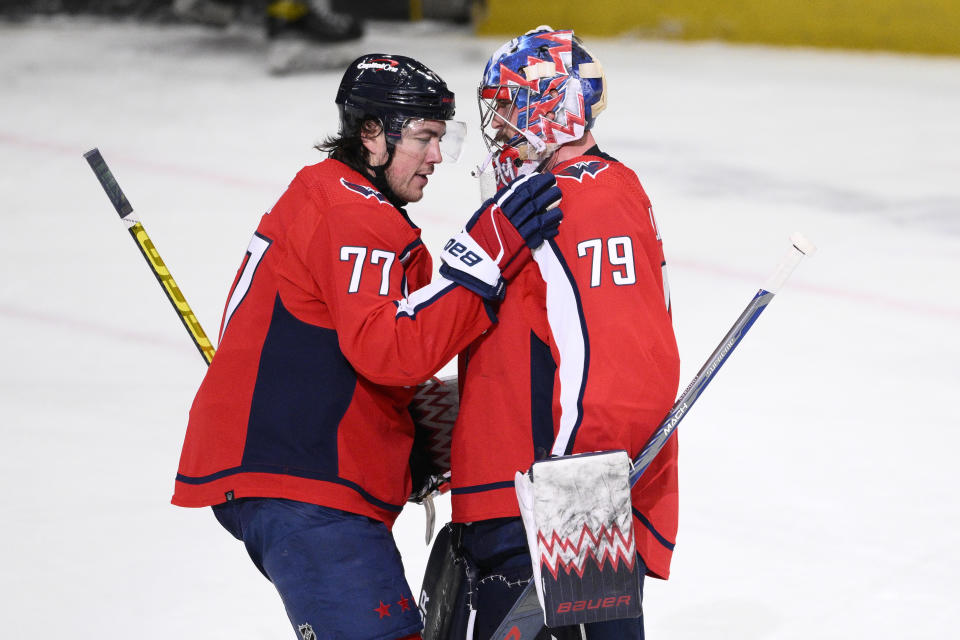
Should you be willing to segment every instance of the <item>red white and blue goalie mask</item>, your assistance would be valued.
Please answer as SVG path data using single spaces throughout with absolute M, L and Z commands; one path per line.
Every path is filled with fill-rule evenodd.
M 478 99 L 481 115 L 481 131 L 489 152 L 487 160 L 481 168 L 482 173 L 492 162 L 498 189 L 520 176 L 536 170 L 550 158 L 560 145 L 578 140 L 592 127 L 596 117 L 606 106 L 605 80 L 601 65 L 578 41 L 571 30 L 556 31 L 547 26 L 541 26 L 501 46 L 488 61 L 478 93 Z M 494 121 L 503 126 L 493 128 Z

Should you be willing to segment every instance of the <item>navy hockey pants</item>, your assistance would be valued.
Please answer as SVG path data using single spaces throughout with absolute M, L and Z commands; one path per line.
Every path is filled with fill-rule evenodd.
M 503 518 L 463 525 L 460 534 L 461 552 L 474 576 L 468 576 L 460 590 L 453 618 L 450 640 L 485 640 L 491 637 L 532 576 L 531 560 L 522 523 L 519 518 Z M 558 640 L 644 640 L 643 616 L 633 619 L 625 619 L 541 631 L 535 640 L 551 640 L 551 635 Z M 476 612 L 473 638 L 466 638 L 471 603 Z M 645 569 L 642 559 L 638 556 L 642 592 Z
M 363 516 L 312 504 L 280 499 L 248 498 L 235 500 L 212 507 L 217 520 L 236 538 L 243 541 L 253 562 L 278 590 L 297 638 L 307 640 L 392 640 L 420 632 L 422 625 L 417 604 L 405 579 L 400 556 L 391 533 L 383 523 Z

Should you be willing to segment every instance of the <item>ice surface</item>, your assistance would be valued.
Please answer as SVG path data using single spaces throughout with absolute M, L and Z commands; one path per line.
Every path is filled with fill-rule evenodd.
M 602 146 L 637 170 L 653 202 L 665 242 L 685 386 L 785 251 L 791 231 L 801 230 L 820 250 L 794 274 L 681 427 L 681 527 L 670 581 L 647 581 L 645 605 L 649 638 L 942 638 L 960 628 L 958 471 L 960 323 L 960 59 L 611 40 L 591 42 L 611 83 L 610 105 L 595 129 Z M 61 632 L 77 638 L 290 638 L 285 615 L 273 590 L 207 510 L 184 510 L 168 505 L 188 408 L 205 367 L 81 155 L 99 147 L 208 333 L 216 334 L 225 297 L 255 223 L 301 166 L 321 159 L 311 144 L 335 130 L 337 72 L 277 78 L 265 74 L 264 44 L 250 34 L 84 20 L 54 20 L 0 25 L 0 295 L 3 346 L 0 370 L 3 588 L 0 628 L 9 639 Z M 478 163 L 481 153 L 473 95 L 486 56 L 501 42 L 436 26 L 373 25 L 362 47 L 418 56 L 445 77 L 460 97 L 459 113 L 474 129 L 464 158 Z M 434 250 L 474 210 L 477 186 L 463 162 L 440 168 L 412 214 Z M 409 508 L 395 529 L 415 591 L 426 560 L 420 508 Z

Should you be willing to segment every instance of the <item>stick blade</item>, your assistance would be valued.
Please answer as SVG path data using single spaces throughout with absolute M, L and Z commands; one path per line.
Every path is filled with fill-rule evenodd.
M 133 209 L 102 156 L 97 147 L 83 154 L 119 216 L 123 219 L 133 212 Z

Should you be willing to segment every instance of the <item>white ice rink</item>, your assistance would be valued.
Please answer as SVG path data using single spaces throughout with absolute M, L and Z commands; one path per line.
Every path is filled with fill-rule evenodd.
M 593 40 L 611 86 L 610 105 L 595 130 L 602 147 L 637 171 L 653 202 L 665 241 L 684 387 L 786 250 L 790 231 L 803 231 L 820 249 L 798 269 L 681 426 L 681 521 L 671 580 L 647 582 L 645 610 L 650 639 L 947 638 L 960 629 L 960 509 L 957 454 L 960 449 L 960 286 L 960 59 L 700 44 Z M 264 73 L 264 45 L 249 34 L 71 19 L 0 25 L 0 408 L 0 549 L 3 553 L 0 637 L 272 639 L 292 637 L 276 592 L 207 510 L 185 510 L 169 504 L 188 407 L 206 368 L 81 155 L 99 147 L 205 328 L 215 336 L 226 293 L 255 225 L 301 166 L 321 160 L 311 144 L 335 130 L 338 72 L 277 78 Z M 404 53 L 422 59 L 448 81 L 473 132 L 462 164 L 441 167 L 411 214 L 434 250 L 474 210 L 477 188 L 467 171 L 481 156 L 474 92 L 485 59 L 501 41 L 433 27 L 373 24 L 360 49 Z M 395 529 L 415 593 L 426 561 L 422 508 L 410 507 Z

